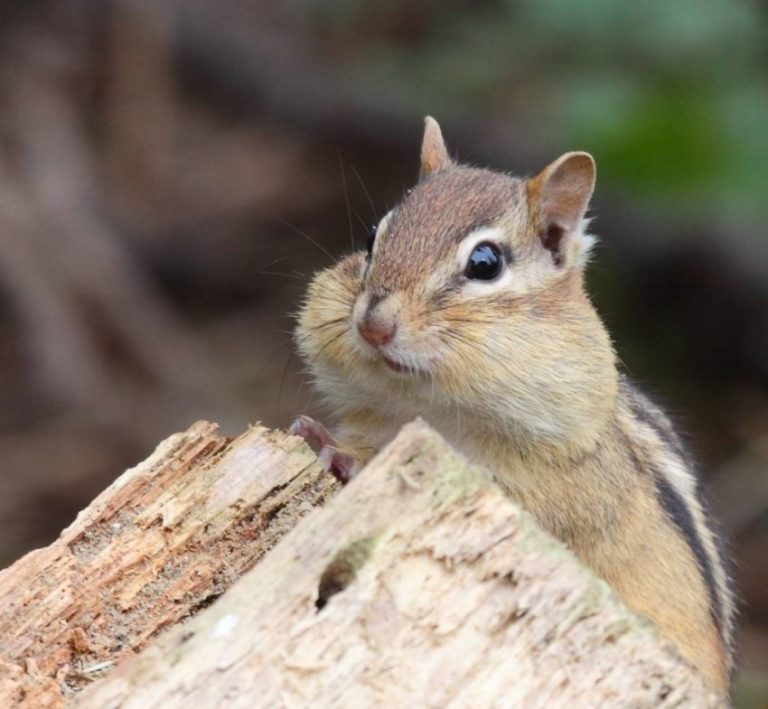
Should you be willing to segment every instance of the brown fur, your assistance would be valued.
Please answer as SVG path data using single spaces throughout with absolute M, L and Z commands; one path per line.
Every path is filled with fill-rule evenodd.
M 377 253 L 377 268 L 370 273 L 367 285 L 368 290 L 385 289 L 389 292 L 417 288 L 442 259 L 445 252 L 469 232 L 500 218 L 520 192 L 521 181 L 499 173 L 473 168 L 453 167 L 429 175 L 420 182 L 418 189 L 410 192 L 393 212 L 387 228 L 387 233 L 403 235 L 383 240 Z
M 364 463 L 408 421 L 419 414 L 475 461 L 487 466 L 506 490 L 611 585 L 629 606 L 648 616 L 723 695 L 727 692 L 733 602 L 682 445 L 664 415 L 620 378 L 609 337 L 584 291 L 582 270 L 590 241 L 583 233 L 583 214 L 592 189 L 595 168 L 589 156 L 569 153 L 531 182 L 480 169 L 442 164 L 428 173 L 383 223 L 373 255 L 354 254 L 314 278 L 300 316 L 296 338 L 320 392 L 341 420 L 336 430 L 340 448 Z M 459 255 L 472 247 L 473 231 L 492 228 L 476 237 L 497 240 L 512 258 L 498 284 L 467 282 Z M 395 342 L 378 352 L 365 344 L 355 330 L 362 317 L 373 317 L 397 326 Z M 563 229 L 555 252 L 541 240 L 548 223 Z M 412 369 L 410 374 L 390 371 L 386 358 Z

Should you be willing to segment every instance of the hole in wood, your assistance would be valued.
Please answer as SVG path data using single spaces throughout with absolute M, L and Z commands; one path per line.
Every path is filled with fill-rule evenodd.
M 352 543 L 338 552 L 326 567 L 321 575 L 318 586 L 318 594 L 315 604 L 318 611 L 322 610 L 327 604 L 330 598 L 344 590 L 355 580 L 360 569 L 370 557 L 374 542 L 373 538 L 366 538 Z

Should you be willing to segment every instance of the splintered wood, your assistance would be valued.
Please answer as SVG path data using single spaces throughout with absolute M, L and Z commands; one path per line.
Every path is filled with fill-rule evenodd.
M 201 422 L 163 442 L 147 460 L 119 477 L 49 547 L 33 551 L 0 573 L 0 707 L 61 707 L 76 691 L 109 671 L 119 660 L 143 647 L 150 637 L 208 605 L 254 564 L 308 511 L 325 500 L 338 486 L 323 470 L 300 438 L 255 426 L 234 441 L 218 435 L 216 425 Z
M 287 534 L 263 560 L 211 606 L 180 627 L 173 628 L 99 682 L 85 689 L 74 702 L 81 709 L 260 707 L 719 707 L 719 701 L 705 690 L 702 678 L 659 638 L 649 624 L 626 609 L 605 583 L 595 578 L 564 547 L 540 530 L 525 513 L 503 496 L 483 472 L 470 466 L 422 423 L 408 426 L 356 479 Z

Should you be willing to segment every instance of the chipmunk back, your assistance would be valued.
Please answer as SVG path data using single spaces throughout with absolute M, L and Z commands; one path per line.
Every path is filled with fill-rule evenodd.
M 395 435 L 402 424 L 420 415 L 469 457 L 491 469 L 500 485 L 617 591 L 629 606 L 649 617 L 723 696 L 728 690 L 734 608 L 729 582 L 702 502 L 692 464 L 668 418 L 620 374 L 611 341 L 584 288 L 584 269 L 592 242 L 585 216 L 595 183 L 595 161 L 586 153 L 566 153 L 530 180 L 456 164 L 449 157 L 437 122 L 426 118 L 419 183 L 381 221 L 365 252 L 354 253 L 314 277 L 298 320 L 297 343 L 321 395 L 339 420 L 332 433 L 305 416 L 292 429 L 317 443 L 329 468 L 346 480 Z

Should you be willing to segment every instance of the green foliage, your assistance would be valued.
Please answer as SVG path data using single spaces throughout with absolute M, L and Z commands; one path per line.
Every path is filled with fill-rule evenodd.
M 684 203 L 694 212 L 737 211 L 756 218 L 768 213 L 765 178 L 768 161 L 768 26 L 765 9 L 756 3 L 721 0 L 645 0 L 636 4 L 609 0 L 508 0 L 493 2 L 462 1 L 373 4 L 355 0 L 294 0 L 295 11 L 309 15 L 333 35 L 359 38 L 352 48 L 355 61 L 345 63 L 361 91 L 383 91 L 416 112 L 432 112 L 445 117 L 505 112 L 514 118 L 510 130 L 520 130 L 556 150 L 580 148 L 592 151 L 598 159 L 602 178 L 636 194 L 649 205 L 665 211 Z

